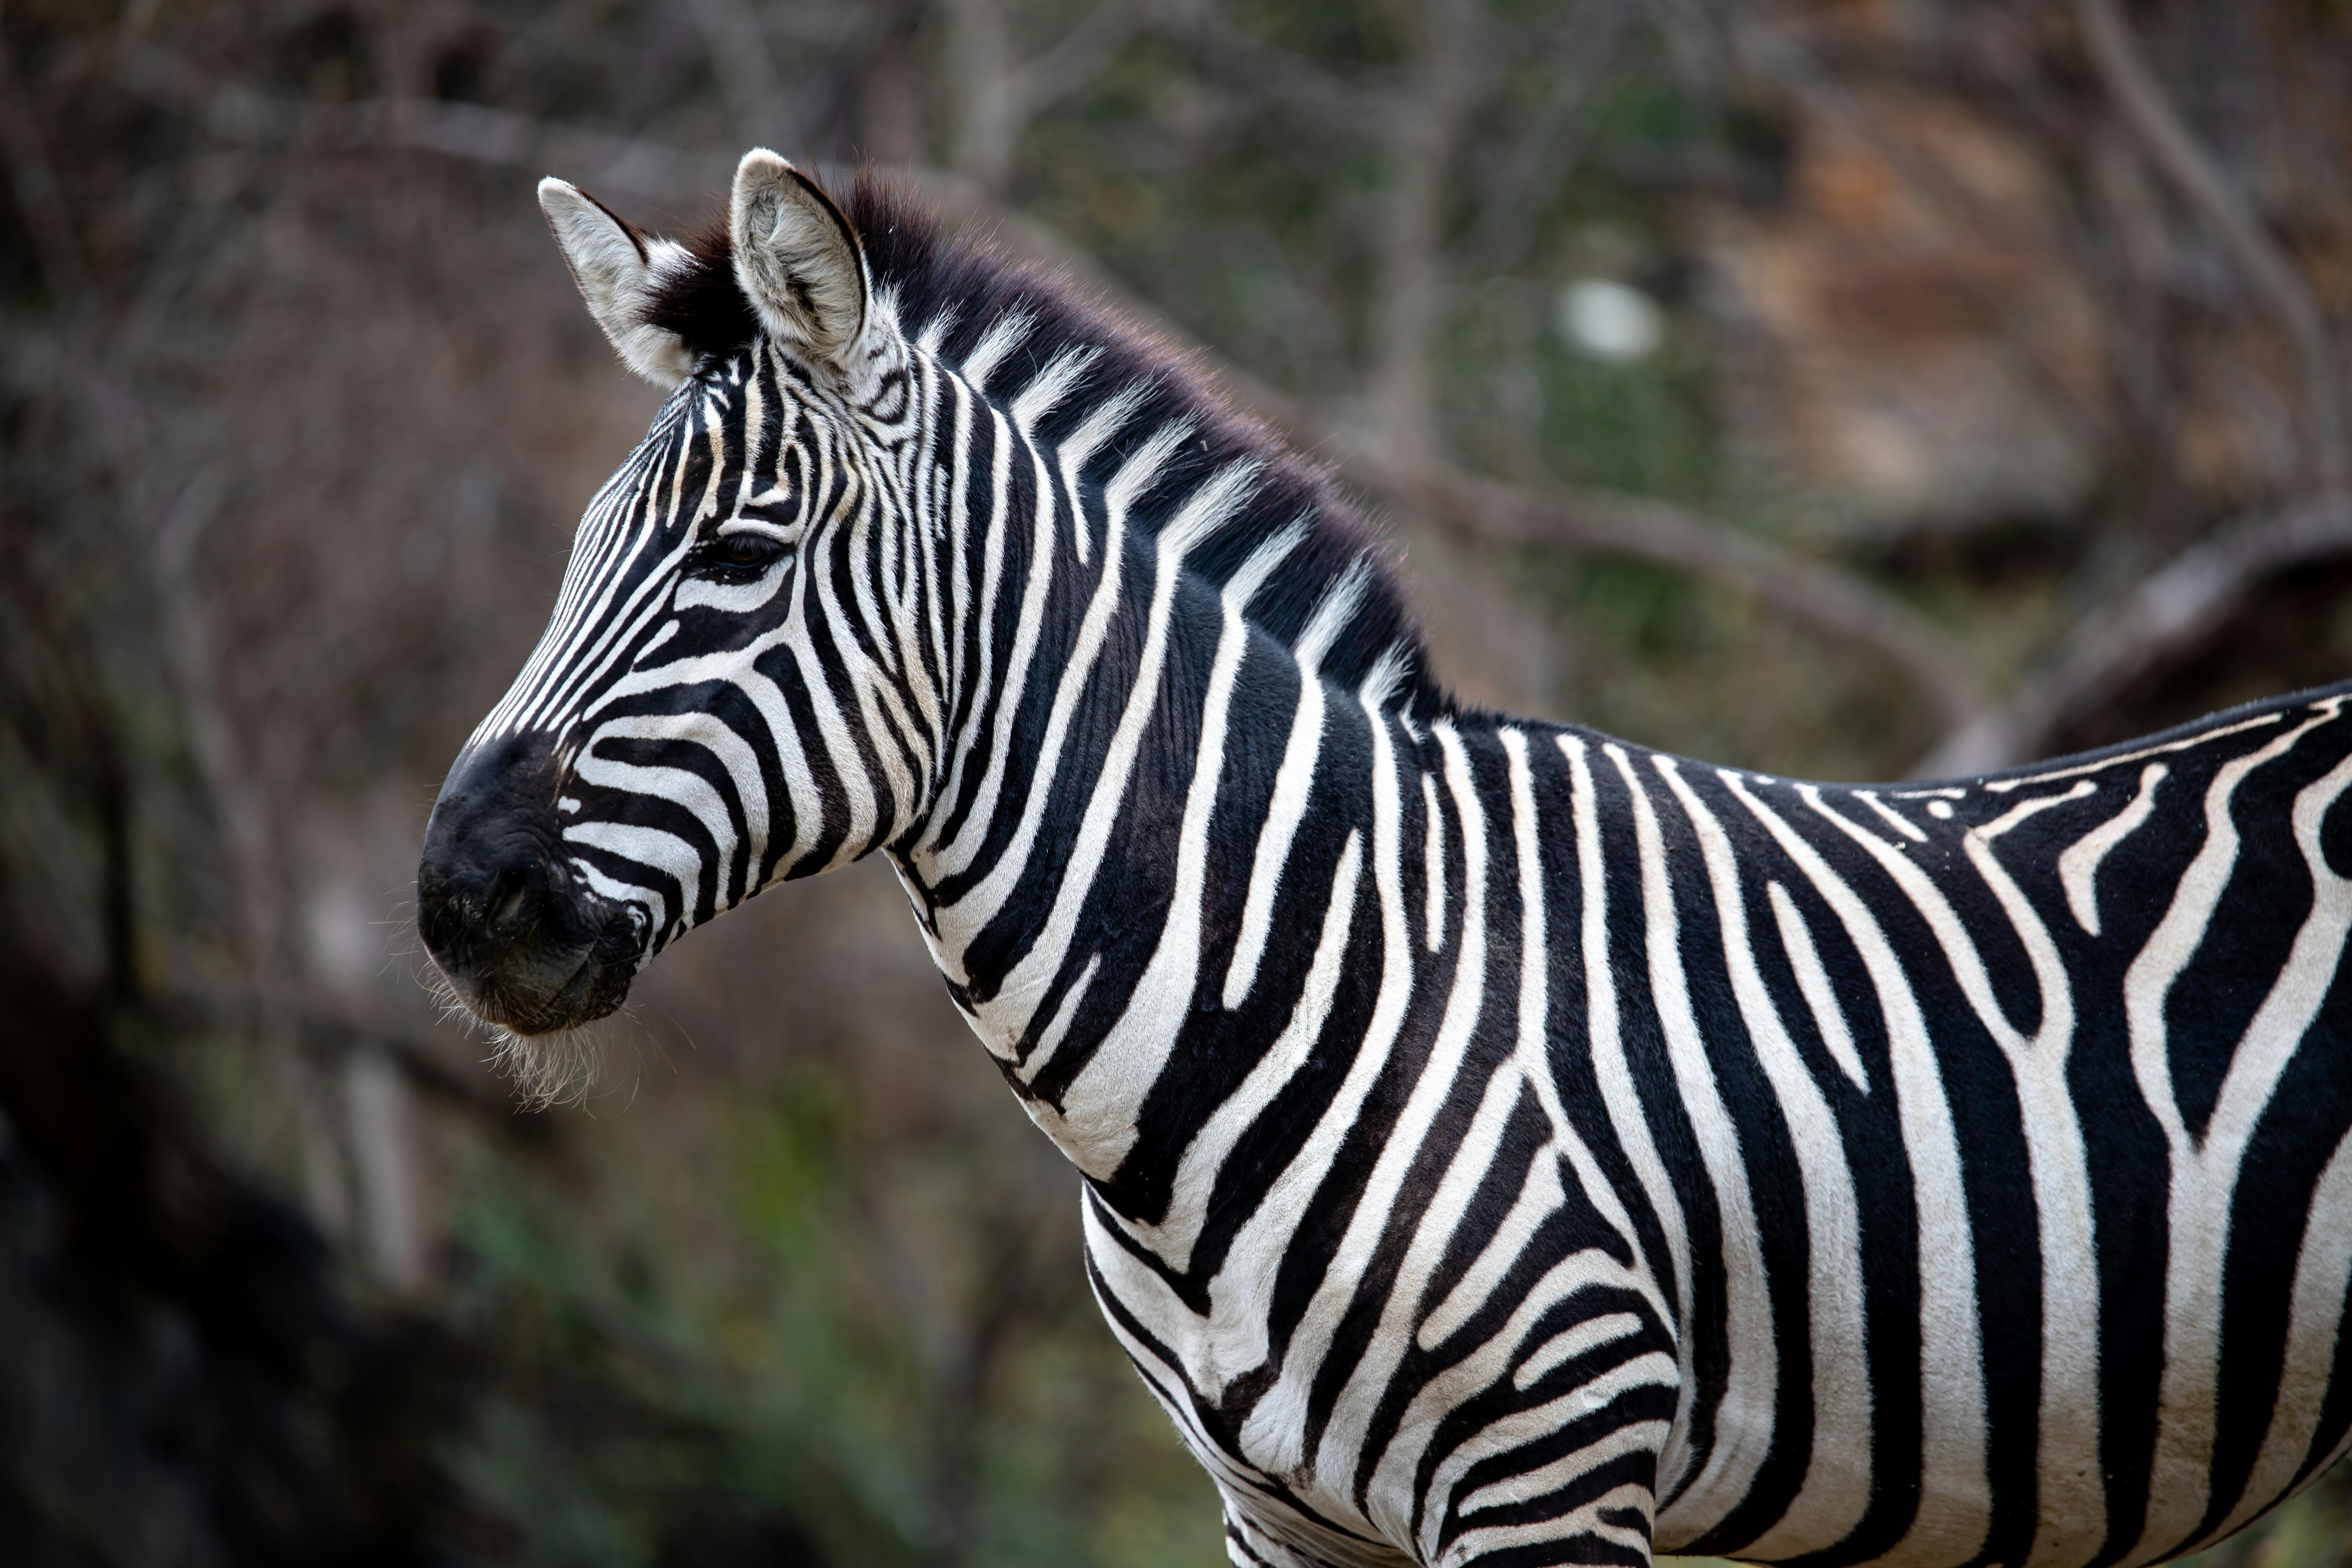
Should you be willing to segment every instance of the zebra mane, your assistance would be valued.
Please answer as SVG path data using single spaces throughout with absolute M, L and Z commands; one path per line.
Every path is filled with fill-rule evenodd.
M 1138 398 L 1121 430 L 1097 458 L 1121 458 L 1176 421 L 1189 425 L 1190 435 L 1129 524 L 1153 533 L 1208 477 L 1236 462 L 1259 465 L 1247 502 L 1214 536 L 1188 553 L 1185 570 L 1221 586 L 1268 539 L 1304 521 L 1305 535 L 1250 601 L 1246 619 L 1289 647 L 1299 647 L 1327 600 L 1347 611 L 1338 626 L 1317 626 L 1320 674 L 1342 687 L 1369 688 L 1380 706 L 1423 720 L 1459 710 L 1429 672 L 1425 644 L 1384 546 L 1322 468 L 1292 452 L 1273 430 L 1236 411 L 1181 352 L 1151 338 L 1085 296 L 1069 279 L 1011 258 L 971 235 L 944 236 L 935 214 L 889 180 L 861 169 L 842 208 L 861 238 L 877 298 L 894 300 L 901 331 L 961 371 L 984 344 L 986 395 L 1008 406 L 1052 365 L 1067 375 L 1072 350 L 1084 353 L 1083 367 L 1034 433 L 1047 447 L 1058 444 L 1108 400 L 1131 391 Z M 647 322 L 677 332 L 691 355 L 731 352 L 757 334 L 757 319 L 735 282 L 724 215 L 683 240 L 696 266 L 670 270 L 646 309 Z M 1007 345 L 1004 323 L 1026 319 L 1026 329 Z

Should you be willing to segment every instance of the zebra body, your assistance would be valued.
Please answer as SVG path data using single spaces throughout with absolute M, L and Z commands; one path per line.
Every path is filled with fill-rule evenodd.
M 554 181 L 541 194 L 592 308 L 634 366 L 677 387 L 641 449 L 591 505 L 547 636 L 444 787 L 419 880 L 427 944 L 476 1010 L 528 1036 L 606 1012 L 660 947 L 770 883 L 885 852 L 953 996 L 1025 1109 L 1082 1172 L 1087 1263 L 1107 1320 L 1225 1498 L 1228 1549 L 1242 1564 L 1643 1563 L 1654 1545 L 1780 1561 L 2083 1564 L 2154 1561 L 2231 1531 L 2317 1472 L 2345 1444 L 2352 1387 L 2336 1365 L 2352 1249 L 2352 1085 L 2340 963 L 2352 921 L 2351 688 L 2278 700 L 2106 752 L 1980 781 L 1861 790 L 1713 768 L 1571 729 L 1462 711 L 1430 684 L 1391 584 L 1322 483 L 1112 326 L 862 187 L 847 214 L 770 153 L 740 173 L 730 229 L 684 247 L 649 239 Z

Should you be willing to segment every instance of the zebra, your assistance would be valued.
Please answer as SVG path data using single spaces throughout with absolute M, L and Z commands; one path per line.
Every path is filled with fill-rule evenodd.
M 724 219 L 680 239 L 655 237 L 558 179 L 539 198 L 589 309 L 628 366 L 671 391 L 646 440 L 588 505 L 541 641 L 457 758 L 428 822 L 418 879 L 420 935 L 457 998 L 527 1055 L 613 1008 L 664 947 L 770 885 L 881 853 L 899 879 L 948 992 L 1023 1107 L 1079 1171 L 1086 1270 L 1109 1328 L 1221 1493 L 1231 1561 L 1281 1568 L 1646 1563 L 1654 1550 L 1822 1563 L 2131 1565 L 2189 1552 L 2242 1528 L 2338 1457 L 2352 1424 L 2340 1336 L 2352 1260 L 2352 988 L 2338 975 L 2352 919 L 2352 683 L 2248 706 L 2120 747 L 1977 779 L 1867 787 L 1788 780 L 1465 707 L 1439 687 L 1375 538 L 1324 475 L 1235 413 L 1181 359 L 1049 278 L 957 237 L 871 174 L 835 196 L 774 153 L 742 158 Z

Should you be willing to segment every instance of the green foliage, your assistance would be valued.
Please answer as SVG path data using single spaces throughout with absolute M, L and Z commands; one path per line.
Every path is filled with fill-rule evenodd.
M 495 1349 L 499 1387 L 456 1466 L 507 1517 L 528 1524 L 527 1562 L 558 1568 L 656 1563 L 688 1510 L 793 1521 L 834 1563 L 1108 1564 L 1108 1568 L 1175 1568 L 1215 1561 L 1222 1534 L 1214 1495 L 1084 1300 L 1009 1343 L 980 1390 L 971 1447 L 942 1454 L 941 1425 L 959 1419 L 929 1326 L 885 1278 L 893 1263 L 870 1210 L 872 1169 L 845 1084 L 827 1068 L 796 1068 L 767 1092 L 664 1110 L 694 1124 L 653 1130 L 636 1114 L 607 1106 L 558 1163 L 480 1150 L 462 1174 L 452 1316 Z M 944 1461 L 975 1465 L 960 1489 L 973 1510 L 952 1541 L 942 1538 L 936 1469 Z M 681 1172 L 675 1154 L 682 1133 L 693 1167 Z M 895 1260 L 919 1272 L 936 1259 Z

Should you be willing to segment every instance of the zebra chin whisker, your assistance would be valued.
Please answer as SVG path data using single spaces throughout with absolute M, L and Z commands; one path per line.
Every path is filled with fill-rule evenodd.
M 511 1080 L 520 1109 L 534 1111 L 585 1103 L 604 1085 L 614 1032 L 607 1019 L 530 1036 L 481 1017 L 446 973 L 427 956 L 421 980 L 442 1021 L 462 1029 L 470 1039 L 488 1044 L 490 1050 L 484 1062 Z M 617 1016 L 635 1024 L 635 1016 L 624 1008 Z
M 488 1059 L 493 1068 L 508 1076 L 524 1110 L 542 1110 L 563 1105 L 583 1105 L 605 1083 L 612 1032 L 605 1021 L 528 1037 L 500 1026 L 494 1029 L 495 1049 Z

